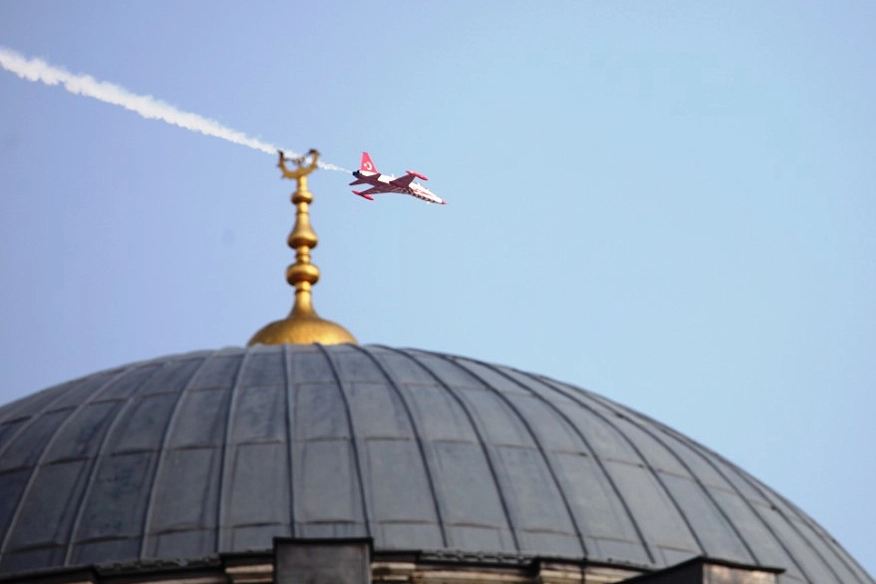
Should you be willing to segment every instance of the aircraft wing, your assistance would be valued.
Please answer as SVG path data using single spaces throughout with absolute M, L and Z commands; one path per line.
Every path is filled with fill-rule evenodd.
M 354 191 L 354 193 L 360 196 L 377 194 L 389 192 L 385 188 L 379 187 L 373 187 L 364 191 Z
M 389 184 L 400 187 L 404 188 L 408 188 L 411 183 L 416 176 L 415 174 L 409 173 L 404 176 L 392 180 Z

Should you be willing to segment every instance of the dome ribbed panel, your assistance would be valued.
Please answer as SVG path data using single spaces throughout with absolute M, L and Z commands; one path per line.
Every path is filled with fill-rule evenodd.
M 514 369 L 436 353 L 378 347 L 312 345 L 236 348 L 166 357 L 114 369 L 57 386 L 0 408 L 0 573 L 136 559 L 187 557 L 271 547 L 273 537 L 373 537 L 377 549 L 454 550 L 577 558 L 626 566 L 663 567 L 700 555 L 754 565 L 785 567 L 784 582 L 875 583 L 810 517 L 730 462 L 658 422 L 586 390 Z

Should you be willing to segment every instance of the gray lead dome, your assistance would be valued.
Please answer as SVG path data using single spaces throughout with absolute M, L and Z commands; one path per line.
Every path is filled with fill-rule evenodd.
M 596 394 L 537 375 L 469 359 L 428 352 L 377 346 L 285 346 L 228 349 L 170 356 L 102 372 L 46 390 L 0 408 L 0 574 L 54 566 L 72 566 L 117 560 L 188 557 L 272 547 L 272 537 L 374 537 L 375 549 L 446 550 L 578 558 L 620 566 L 663 567 L 700 555 L 754 565 L 785 567 L 784 582 L 870 583 L 874 582 L 820 526 L 785 499 L 715 453 L 667 427 Z

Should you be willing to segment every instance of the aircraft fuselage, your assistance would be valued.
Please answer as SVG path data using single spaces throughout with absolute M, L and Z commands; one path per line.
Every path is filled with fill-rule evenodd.
M 361 170 L 357 170 L 352 173 L 361 183 L 367 184 L 380 189 L 380 192 L 404 194 L 410 195 L 425 201 L 433 203 L 444 204 L 444 201 L 420 183 L 416 182 L 412 182 L 407 186 L 401 186 L 393 183 L 396 177 L 379 173 L 369 173 Z

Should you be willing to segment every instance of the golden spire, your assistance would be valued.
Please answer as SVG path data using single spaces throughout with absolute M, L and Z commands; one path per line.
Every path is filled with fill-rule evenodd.
M 311 288 L 319 280 L 319 269 L 310 262 L 310 250 L 317 245 L 318 239 L 310 224 L 309 205 L 314 199 L 307 186 L 307 176 L 316 169 L 319 152 L 312 148 L 308 153 L 311 157 L 310 163 L 305 167 L 305 156 L 294 160 L 297 168 L 293 170 L 287 169 L 285 155 L 280 151 L 278 165 L 282 172 L 283 177 L 297 181 L 297 188 L 290 199 L 297 209 L 295 225 L 288 238 L 288 244 L 296 253 L 296 261 L 286 269 L 286 279 L 295 289 L 295 302 L 292 310 L 286 318 L 266 325 L 253 336 L 247 345 L 264 344 L 307 344 L 316 343 L 327 344 L 356 343 L 355 338 L 342 326 L 319 317 L 312 306 Z

